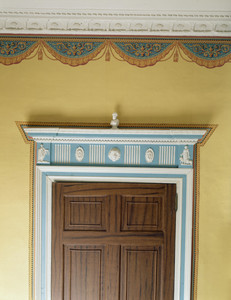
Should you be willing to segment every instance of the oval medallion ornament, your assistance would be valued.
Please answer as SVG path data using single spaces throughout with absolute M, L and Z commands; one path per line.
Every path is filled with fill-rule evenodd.
M 121 155 L 120 150 L 117 148 L 112 148 L 109 152 L 108 156 L 110 160 L 114 162 L 119 160 Z
M 83 160 L 84 156 L 84 149 L 82 147 L 78 147 L 76 150 L 75 155 L 77 161 L 81 162 Z
M 149 148 L 145 153 L 145 158 L 147 163 L 149 163 L 153 162 L 154 158 L 154 152 L 152 148 Z

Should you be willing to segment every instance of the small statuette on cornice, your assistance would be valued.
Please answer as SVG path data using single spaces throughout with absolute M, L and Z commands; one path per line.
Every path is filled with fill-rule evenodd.
M 149 148 L 145 153 L 145 158 L 147 163 L 149 163 L 153 162 L 154 158 L 154 152 L 152 148 Z
M 190 154 L 188 146 L 186 145 L 184 148 L 184 149 L 181 155 L 180 156 L 180 161 L 181 165 L 192 165 L 192 160 L 190 158 Z
M 118 129 L 119 122 L 118 118 L 117 120 L 118 115 L 116 112 L 112 114 L 112 119 L 110 124 L 112 127 L 112 129 Z
M 120 150 L 117 148 L 112 148 L 109 152 L 108 156 L 110 160 L 114 162 L 119 160 L 121 155 Z
M 76 150 L 75 155 L 77 161 L 81 162 L 84 158 L 84 149 L 82 147 L 78 147 Z
M 44 148 L 43 144 L 41 142 L 40 148 L 38 150 L 38 158 L 37 163 L 49 163 L 49 162 L 44 160 L 44 159 L 47 154 L 49 154 L 49 150 Z

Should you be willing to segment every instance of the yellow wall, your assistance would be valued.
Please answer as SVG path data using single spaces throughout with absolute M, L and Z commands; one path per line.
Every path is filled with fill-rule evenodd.
M 13 66 L 0 66 L 1 105 L 0 114 L 0 136 L 1 140 L 0 165 L 0 300 L 28 300 L 28 249 L 29 227 L 29 145 L 25 144 L 15 124 L 16 120 L 29 121 L 110 122 L 112 112 L 117 111 L 121 122 L 186 123 L 216 123 L 220 125 L 206 145 L 201 150 L 200 246 L 198 300 L 231 300 L 231 240 L 230 236 L 231 224 L 231 124 L 231 65 L 227 64 L 223 67 L 210 70 L 182 60 L 178 63 L 168 62 L 159 63 L 155 66 L 142 69 L 114 60 L 106 63 L 103 59 L 74 68 L 46 59 L 39 61 L 32 59 Z

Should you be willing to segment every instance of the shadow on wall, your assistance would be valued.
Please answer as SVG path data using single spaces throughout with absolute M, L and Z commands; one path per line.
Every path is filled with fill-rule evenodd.
M 75 115 L 65 115 L 58 113 L 50 113 L 38 114 L 34 113 L 34 112 L 29 115 L 28 120 L 24 120 L 24 121 L 33 122 L 53 122 L 57 123 L 61 122 L 68 123 L 109 123 L 109 126 L 112 118 L 112 114 L 113 112 L 117 112 L 119 116 L 119 118 L 122 117 L 121 110 L 119 105 L 117 105 L 116 108 L 109 113 L 107 112 L 102 113 L 92 116 L 83 115 L 80 111 L 76 111 Z
M 192 114 L 186 113 L 170 115 L 162 115 L 157 113 L 159 112 L 154 112 L 150 115 L 142 115 L 142 111 L 139 115 L 132 115 L 128 113 L 120 112 L 122 111 L 118 108 L 109 112 L 102 113 L 98 113 L 94 116 L 90 116 L 84 115 L 79 112 L 76 112 L 75 115 L 67 115 L 56 113 L 47 113 L 39 114 L 33 113 L 29 115 L 28 119 L 22 121 L 35 122 L 52 122 L 57 123 L 61 122 L 68 123 L 108 123 L 109 126 L 112 118 L 112 113 L 117 112 L 120 123 L 135 123 L 140 124 L 144 123 L 159 124 L 209 124 L 213 123 L 214 117 L 216 115 L 209 113 L 202 113 Z

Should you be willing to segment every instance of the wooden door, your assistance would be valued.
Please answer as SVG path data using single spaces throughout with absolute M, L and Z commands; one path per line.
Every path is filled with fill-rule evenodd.
M 53 188 L 52 248 L 52 300 L 173 300 L 174 282 L 174 257 L 175 235 L 175 185 L 171 184 L 107 183 L 54 183 Z

